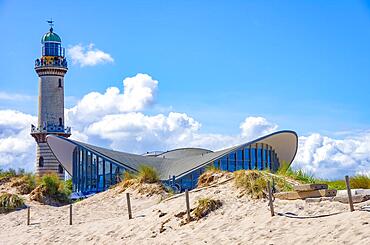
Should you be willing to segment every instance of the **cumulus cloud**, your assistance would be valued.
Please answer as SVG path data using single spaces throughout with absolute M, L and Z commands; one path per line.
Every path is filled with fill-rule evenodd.
M 145 115 L 139 112 L 133 112 L 124 114 L 107 115 L 100 120 L 91 124 L 87 127 L 85 132 L 91 136 L 95 136 L 111 141 L 111 147 L 117 149 L 129 149 L 134 152 L 144 152 L 150 150 L 167 149 L 176 145 L 186 144 L 190 141 L 193 134 L 198 131 L 200 127 L 200 123 L 183 113 L 172 112 L 167 115 L 160 114 L 152 116 Z
M 241 123 L 240 127 L 241 131 L 241 135 L 244 139 L 251 140 L 258 138 L 259 136 L 266 135 L 273 132 L 277 130 L 278 126 L 278 125 L 275 124 L 262 117 L 248 117 Z
M 35 142 L 30 135 L 30 125 L 36 121 L 35 117 L 18 111 L 10 110 L 0 110 L 0 168 L 6 169 L 10 167 L 17 168 L 24 168 L 28 170 L 32 170 L 35 159 Z
M 111 55 L 100 50 L 96 48 L 95 48 L 93 43 L 88 44 L 90 45 L 85 46 L 78 44 L 68 48 L 67 51 L 69 56 L 72 60 L 73 65 L 74 64 L 78 64 L 82 67 L 87 66 L 94 66 L 103 63 L 110 63 L 114 62 L 114 60 Z
M 77 125 L 90 123 L 106 115 L 125 112 L 140 111 L 154 103 L 154 95 L 157 89 L 158 82 L 148 75 L 139 73 L 133 77 L 125 78 L 123 81 L 123 92 L 121 93 L 120 89 L 116 87 L 111 87 L 106 90 L 104 94 L 97 92 L 92 92 L 86 95 L 78 102 L 76 106 L 66 110 L 66 120 L 72 125 Z
M 342 177 L 347 174 L 351 175 L 356 174 L 368 174 L 370 169 L 370 131 L 363 131 L 365 132 L 356 133 L 343 139 L 335 139 L 315 133 L 307 136 L 303 136 L 299 137 L 299 148 L 293 167 L 305 170 L 305 171 L 313 174 L 318 177 L 331 179 L 334 178 Z

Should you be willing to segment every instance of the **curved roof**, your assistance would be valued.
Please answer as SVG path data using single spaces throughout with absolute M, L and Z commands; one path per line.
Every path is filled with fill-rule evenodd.
M 173 158 L 173 159 L 186 157 L 191 156 L 199 155 L 208 153 L 212 152 L 211 150 L 200 148 L 180 148 L 178 149 L 170 150 L 157 155 L 157 157 L 168 158 Z
M 297 134 L 293 131 L 286 130 L 270 134 L 244 144 L 237 145 L 223 150 L 212 152 L 206 149 L 194 148 L 185 148 L 173 150 L 163 153 L 162 157 L 155 157 L 145 156 L 111 150 L 64 138 L 52 135 L 47 135 L 47 142 L 56 157 L 70 175 L 72 172 L 73 151 L 78 145 L 82 146 L 124 166 L 133 171 L 137 171 L 138 167 L 143 164 L 150 165 L 157 169 L 162 180 L 168 179 L 170 175 L 179 178 L 210 163 L 215 160 L 226 155 L 235 150 L 257 143 L 264 143 L 272 146 L 278 156 L 280 163 L 284 161 L 290 165 L 296 154 L 298 146 L 298 139 Z
M 50 31 L 44 34 L 41 40 L 41 43 L 44 44 L 46 42 L 59 42 L 59 43 L 61 42 L 61 38 L 57 34 L 53 32 L 53 28 L 50 28 Z

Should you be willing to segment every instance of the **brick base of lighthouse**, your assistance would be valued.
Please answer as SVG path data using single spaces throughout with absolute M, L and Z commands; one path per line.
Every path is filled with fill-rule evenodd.
M 47 173 L 56 173 L 59 177 L 60 179 L 64 180 L 65 176 L 63 168 L 60 167 L 60 164 L 46 142 L 39 142 L 41 143 L 37 143 L 36 156 L 36 174 L 37 176 L 41 176 Z

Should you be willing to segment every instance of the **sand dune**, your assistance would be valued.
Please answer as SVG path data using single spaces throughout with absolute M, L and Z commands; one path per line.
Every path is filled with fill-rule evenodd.
M 185 209 L 185 200 L 183 195 L 167 201 L 161 201 L 159 196 L 146 197 L 136 193 L 132 193 L 133 220 L 128 220 L 125 193 L 118 194 L 113 190 L 98 194 L 92 197 L 77 203 L 73 207 L 73 225 L 69 226 L 68 207 L 54 207 L 31 203 L 31 226 L 26 226 L 26 209 L 6 214 L 0 214 L 0 244 L 69 244 L 73 243 L 84 244 L 251 244 L 370 244 L 369 230 L 370 226 L 370 213 L 362 211 L 348 212 L 348 206 L 337 202 L 325 201 L 317 203 L 307 203 L 301 200 L 293 201 L 275 200 L 275 212 L 291 212 L 301 215 L 313 215 L 340 212 L 340 214 L 322 218 L 308 219 L 296 219 L 279 216 L 271 217 L 266 201 L 256 200 L 251 200 L 246 197 L 238 198 L 238 192 L 233 186 L 232 181 L 219 186 L 190 193 L 190 198 L 192 206 L 196 200 L 202 197 L 210 197 L 222 200 L 223 206 L 202 219 L 180 226 L 181 219 L 174 216 Z M 354 205 L 357 209 L 361 206 L 370 204 L 369 202 Z M 167 213 L 160 218 L 159 213 Z M 161 225 L 164 231 L 160 232 Z

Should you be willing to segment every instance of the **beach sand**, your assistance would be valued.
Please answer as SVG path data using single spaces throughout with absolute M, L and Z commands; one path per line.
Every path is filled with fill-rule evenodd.
M 231 181 L 217 186 L 190 193 L 190 201 L 192 208 L 198 198 L 209 197 L 223 201 L 223 206 L 202 219 L 180 226 L 182 219 L 174 216 L 186 208 L 184 195 L 163 202 L 160 196 L 146 197 L 130 190 L 133 216 L 133 220 L 128 218 L 125 192 L 119 194 L 113 189 L 73 204 L 73 225 L 69 225 L 69 206 L 53 207 L 32 202 L 27 203 L 31 206 L 31 226 L 26 225 L 27 210 L 25 209 L 7 214 L 0 214 L 0 244 L 152 244 L 370 244 L 370 213 L 363 211 L 349 212 L 348 205 L 332 201 L 309 203 L 303 200 L 289 201 L 278 200 L 274 202 L 275 212 L 291 212 L 300 215 L 316 215 L 340 212 L 340 214 L 322 218 L 302 219 L 297 219 L 280 216 L 271 217 L 267 200 L 252 200 L 245 196 L 239 197 L 239 193 Z M 356 209 L 365 205 L 370 205 L 370 201 L 354 205 Z M 159 213 L 167 213 L 160 218 Z M 164 231 L 160 232 L 161 226 Z

